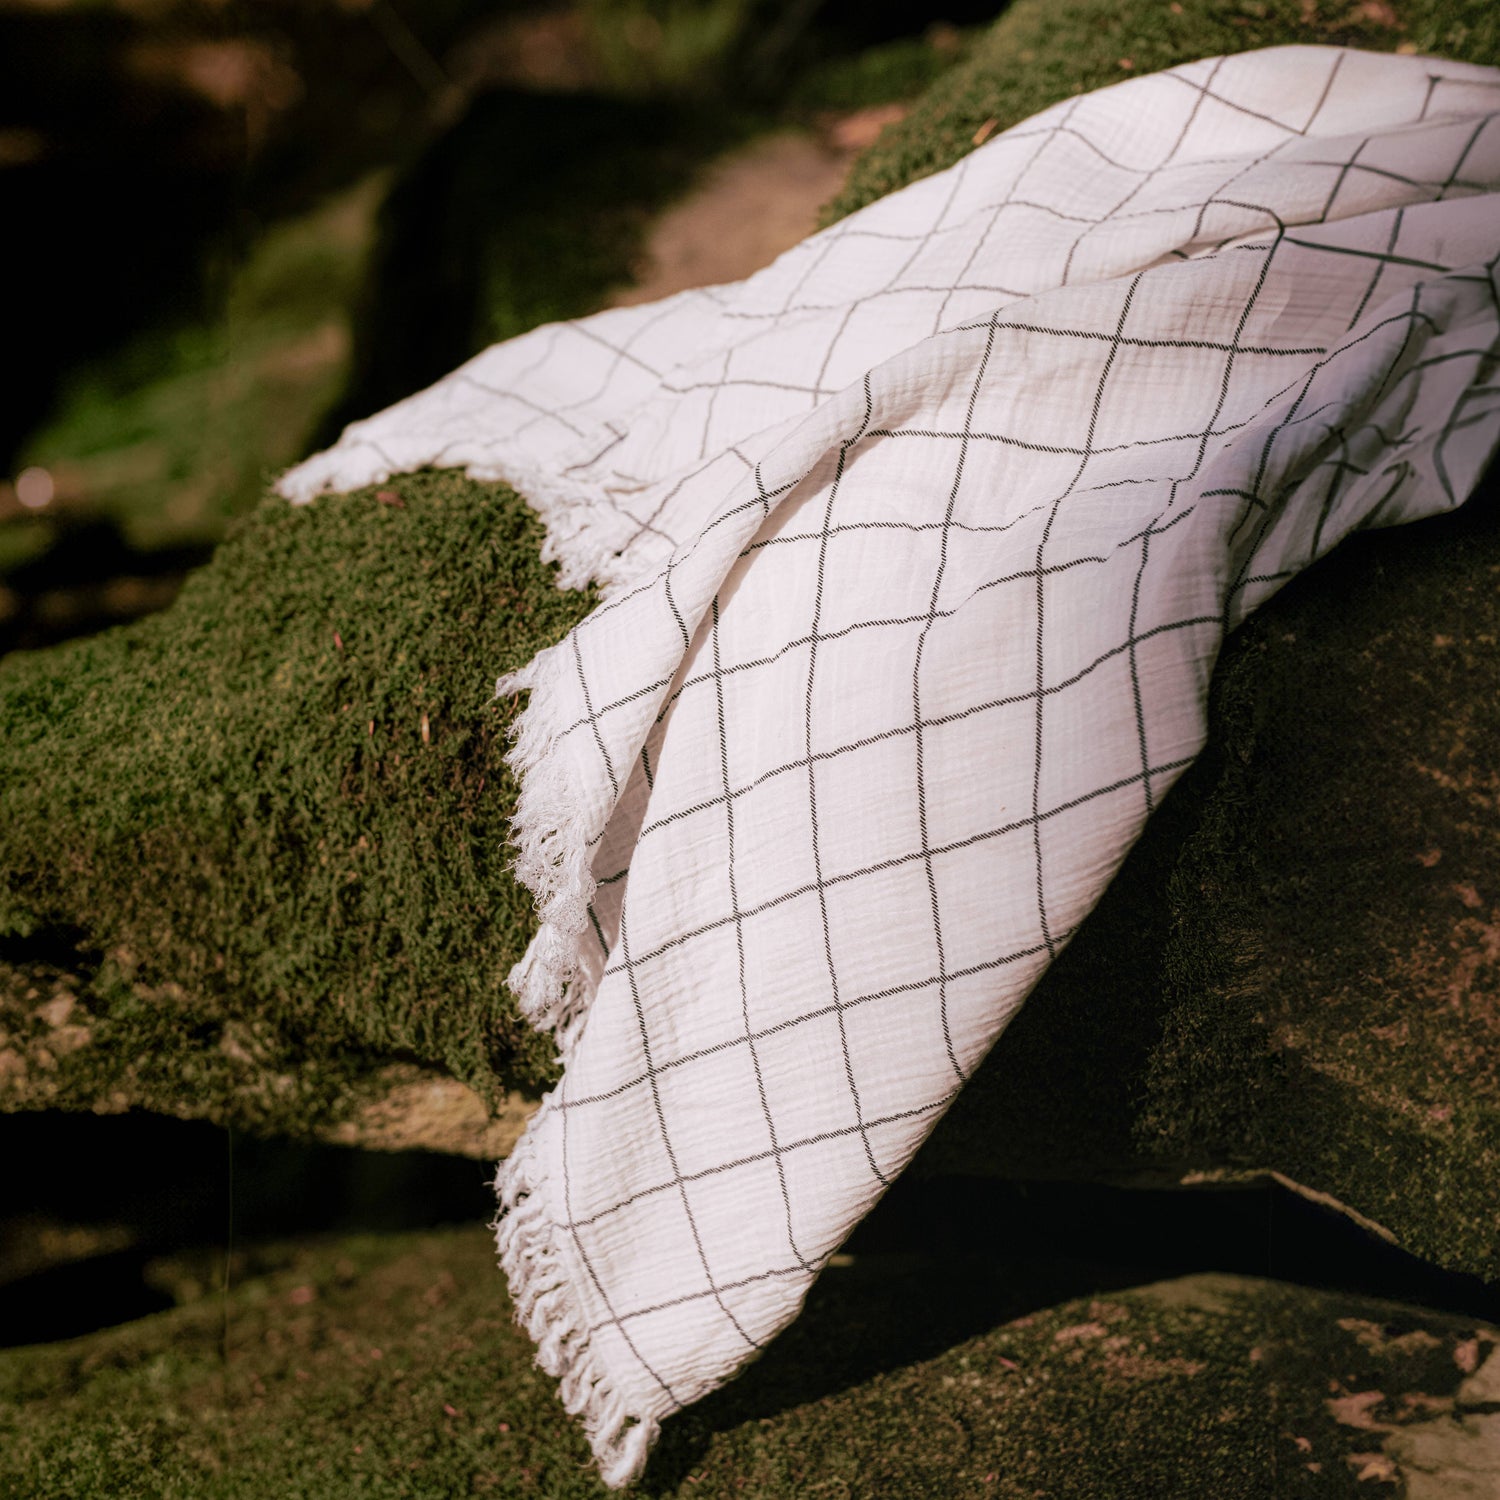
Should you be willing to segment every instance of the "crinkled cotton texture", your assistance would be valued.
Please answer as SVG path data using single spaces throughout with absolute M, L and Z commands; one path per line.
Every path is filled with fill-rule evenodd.
M 1058 104 L 933 176 L 816 235 L 749 280 L 546 328 L 489 350 L 431 389 L 350 430 L 282 484 L 295 499 L 431 464 L 511 481 L 542 513 L 567 581 L 604 580 L 607 601 L 501 690 L 532 690 L 516 739 L 518 871 L 538 897 L 541 929 L 511 980 L 529 1017 L 557 1033 L 566 1071 L 500 1175 L 499 1246 L 518 1309 L 613 1484 L 639 1474 L 661 1419 L 722 1383 L 793 1318 L 819 1269 L 903 1167 L 1097 899 L 1153 810 L 1205 742 L 1205 691 L 1224 633 L 1350 531 L 1442 512 L 1468 495 L 1500 435 L 1496 266 L 1500 251 L 1500 73 L 1429 59 L 1293 47 L 1195 63 Z

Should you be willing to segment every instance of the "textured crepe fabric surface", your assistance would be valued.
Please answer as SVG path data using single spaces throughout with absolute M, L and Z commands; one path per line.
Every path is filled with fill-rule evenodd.
M 510 481 L 540 510 L 567 583 L 602 580 L 606 602 L 501 690 L 531 689 L 516 741 L 518 871 L 537 896 L 541 929 L 511 981 L 529 1017 L 556 1032 L 566 1071 L 500 1174 L 500 1253 L 521 1316 L 613 1484 L 639 1474 L 661 1420 L 724 1381 L 793 1318 L 821 1266 L 906 1163 L 1099 895 L 1151 813 L 1205 741 L 1205 689 L 1225 632 L 1353 529 L 1407 521 L 1461 504 L 1497 446 L 1497 264 L 1500 253 L 1500 73 L 1436 60 L 1289 47 L 1199 62 L 1060 103 L 931 176 L 816 235 L 749 280 L 541 329 L 487 351 L 430 389 L 361 424 L 282 481 L 294 500 L 431 464 Z

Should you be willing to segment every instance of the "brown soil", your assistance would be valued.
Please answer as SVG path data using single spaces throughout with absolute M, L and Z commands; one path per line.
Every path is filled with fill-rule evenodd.
M 653 301 L 686 289 L 740 280 L 765 266 L 817 229 L 819 210 L 842 188 L 847 171 L 859 151 L 906 111 L 900 106 L 881 106 L 830 119 L 820 133 L 784 131 L 760 139 L 714 164 L 693 191 L 662 215 L 654 227 L 634 285 L 614 296 L 613 305 L 634 305 Z

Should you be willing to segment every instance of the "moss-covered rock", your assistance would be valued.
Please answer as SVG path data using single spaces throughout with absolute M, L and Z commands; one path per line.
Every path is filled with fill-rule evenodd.
M 427 474 L 301 510 L 271 499 L 237 530 L 169 611 L 124 630 L 5 660 L 0 676 L 6 734 L 0 746 L 0 867 L 6 872 L 0 904 L 0 1025 L 12 1107 L 33 1105 L 39 1065 L 50 1103 L 83 1108 L 125 1090 L 132 1102 L 293 1129 L 321 1125 L 374 1065 L 400 1059 L 440 1067 L 498 1102 L 501 1077 L 539 1084 L 550 1053 L 518 1020 L 502 984 L 525 939 L 530 903 L 506 873 L 505 817 L 514 797 L 501 758 L 511 705 L 493 702 L 493 679 L 563 633 L 590 605 L 589 595 L 560 593 L 539 557 L 540 527 L 513 492 Z M 41 1008 L 67 1005 L 67 1040 L 28 1044 Z M 260 1092 L 242 1085 L 248 1058 Z
M 1376 1220 L 1411 1250 L 1450 1266 L 1500 1279 L 1500 843 L 1493 750 L 1500 738 L 1500 471 L 1452 516 L 1356 538 L 1287 588 L 1229 642 L 1214 678 L 1210 747 L 1160 810 L 1099 907 L 1040 986 L 932 1140 L 919 1169 L 1033 1176 L 1185 1176 L 1275 1170 Z
M 1492 475 L 1461 515 L 1352 542 L 1287 590 L 1229 643 L 1215 678 L 1210 747 L 1156 818 L 1097 912 L 1039 989 L 919 1160 L 918 1171 L 985 1170 L 1023 1176 L 1169 1176 L 1278 1171 L 1375 1219 L 1412 1249 L 1452 1266 L 1500 1278 L 1500 854 L 1493 745 L 1500 743 L 1499 475 Z M 1436 0 L 1360 6 L 1263 0 L 1124 7 L 1113 0 L 1017 0 L 973 50 L 857 163 L 828 220 L 959 159 L 989 135 L 1064 97 L 1202 56 L 1288 42 L 1335 43 L 1500 63 L 1500 14 L 1492 6 Z
M 827 219 L 839 218 L 916 179 L 951 165 L 983 140 L 1064 98 L 1200 58 L 1290 43 L 1350 45 L 1376 50 L 1405 50 L 1485 63 L 1500 60 L 1500 12 L 1483 0 L 1394 0 L 1350 5 L 1346 0 L 1185 0 L 1181 3 L 1124 4 L 1119 0 L 1015 0 L 961 64 L 942 76 L 904 120 L 890 127 L 854 167 L 844 192 L 828 207 Z
M 668 1424 L 642 1490 L 652 1496 L 956 1496 L 1259 1500 L 1404 1492 L 1413 1498 L 1463 1495 L 1500 1479 L 1495 1329 L 1423 1309 L 1237 1277 L 1202 1275 L 1116 1292 L 1036 1300 L 1037 1288 L 1008 1284 L 1001 1267 L 969 1261 L 906 1263 L 875 1256 L 830 1270 L 797 1324 L 736 1382 Z M 581 1440 L 513 1322 L 485 1233 L 466 1231 L 272 1245 L 234 1257 L 226 1296 L 221 1262 L 186 1256 L 155 1261 L 148 1274 L 178 1308 L 71 1342 L 0 1353 L 0 1492 L 62 1500 L 398 1497 L 603 1495 Z
M 505 818 L 512 793 L 498 758 L 510 709 L 489 702 L 491 679 L 560 635 L 590 601 L 558 593 L 537 560 L 538 528 L 509 490 L 426 474 L 295 512 L 271 500 L 234 535 L 169 613 L 130 629 L 0 665 L 0 871 L 0 1102 L 82 1107 L 129 1101 L 284 1131 L 338 1128 L 379 1097 L 394 1063 L 442 1070 L 497 1105 L 506 1084 L 541 1084 L 548 1050 L 521 1026 L 501 982 L 530 929 L 529 903 L 505 874 Z M 1378 1221 L 1410 1249 L 1450 1267 L 1500 1277 L 1500 1049 L 1495 902 L 1500 894 L 1492 751 L 1500 739 L 1500 527 L 1494 483 L 1455 517 L 1356 540 L 1285 591 L 1230 643 L 1216 675 L 1210 749 L 1159 812 L 1119 880 L 933 1139 L 922 1169 L 1115 1178 L 1277 1171 Z M 1097 0 L 1019 1 L 909 122 L 883 138 L 856 174 L 842 209 L 955 158 L 990 119 L 1001 125 L 1072 91 L 1207 52 L 1295 39 L 1429 47 L 1482 61 L 1500 61 L 1499 20 L 1479 4 L 1344 7 L 1212 0 L 1131 12 Z

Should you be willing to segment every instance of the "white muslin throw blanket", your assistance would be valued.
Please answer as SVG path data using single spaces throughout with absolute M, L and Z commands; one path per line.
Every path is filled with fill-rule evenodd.
M 749 280 L 541 329 L 486 351 L 432 388 L 365 422 L 282 481 L 294 500 L 432 464 L 510 482 L 541 512 L 566 582 L 604 581 L 605 602 L 500 690 L 531 689 L 511 756 L 521 775 L 517 871 L 537 897 L 541 928 L 511 981 L 529 1018 L 556 1033 L 565 1072 L 500 1174 L 499 1254 L 521 1317 L 613 1485 L 639 1474 L 662 1418 L 720 1385 L 794 1317 L 817 1272 L 900 1171 L 1098 898 L 1146 820 L 1205 742 L 1205 690 L 1225 632 L 1353 529 L 1404 522 L 1463 502 L 1500 439 L 1500 72 L 1436 60 L 1300 46 L 1197 62 L 1057 104 L 933 175 L 815 235 Z

